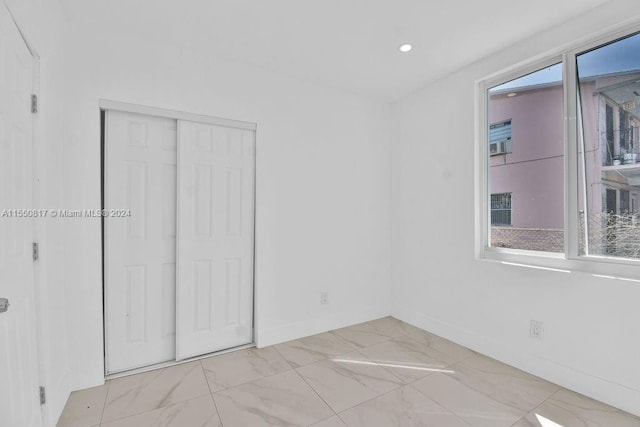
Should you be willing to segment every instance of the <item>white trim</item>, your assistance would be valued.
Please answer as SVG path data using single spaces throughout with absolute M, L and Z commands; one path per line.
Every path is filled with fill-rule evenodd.
M 487 90 L 497 86 L 499 86 L 510 81 L 549 67 L 562 63 L 562 55 L 558 54 L 553 54 L 522 65 L 491 77 L 479 80 L 484 85 Z
M 107 341 L 109 334 L 109 322 L 107 321 L 108 305 L 107 291 L 108 275 L 107 263 L 108 245 L 108 239 L 106 238 L 108 231 L 108 226 L 103 216 L 101 219 L 101 244 L 102 292 L 103 296 L 102 301 L 102 322 L 103 340 L 102 338 L 104 356 L 102 360 L 103 366 L 103 374 L 106 376 L 109 372 L 109 351 Z M 108 131 L 109 111 L 104 111 L 104 119 L 100 116 L 101 134 L 101 142 L 100 157 L 102 166 L 101 175 L 101 200 L 102 204 L 101 209 L 105 209 L 109 205 L 107 188 L 108 176 L 109 172 L 107 138 L 108 140 Z
M 108 324 L 107 320 L 108 304 L 107 298 L 103 298 L 103 313 L 102 317 L 103 331 L 103 373 L 105 379 L 109 379 L 192 361 L 245 348 L 256 346 L 257 340 L 256 324 L 258 305 L 257 301 L 256 270 L 257 263 L 256 259 L 257 247 L 256 243 L 257 217 L 257 125 L 252 123 L 157 108 L 108 100 L 99 99 L 99 109 L 104 112 L 104 121 L 101 136 L 103 143 L 100 154 L 103 169 L 101 173 L 103 208 L 108 206 L 107 186 L 109 169 L 107 152 L 108 148 L 108 123 L 110 111 L 117 111 L 142 114 L 172 119 L 176 121 L 176 141 L 179 147 L 179 140 L 181 121 L 190 121 L 242 129 L 252 131 L 254 136 L 253 157 L 253 180 L 254 184 L 253 199 L 254 220 L 253 227 L 253 282 L 251 342 L 232 348 L 180 360 L 174 360 L 137 368 L 123 372 L 110 372 L 108 365 L 108 347 L 106 343 Z M 107 263 L 106 255 L 108 252 L 106 235 L 108 231 L 106 222 L 103 217 L 102 222 L 101 244 L 103 276 L 102 281 L 103 293 L 106 292 L 106 285 L 108 281 L 108 271 L 105 267 Z M 179 200 L 180 174 L 178 174 L 176 185 L 176 200 Z M 180 149 L 176 150 L 176 165 L 180 164 Z M 177 356 L 179 343 L 176 331 L 175 351 Z M 176 213 L 176 223 L 179 223 L 179 208 Z M 177 258 L 176 259 L 176 277 L 179 273 Z M 178 296 L 176 292 L 176 310 L 178 306 Z M 176 249 L 179 244 L 176 239 Z M 176 257 L 180 256 L 176 252 Z
M 491 240 L 491 219 L 489 213 L 490 207 L 489 142 L 488 103 L 488 90 L 492 88 L 523 76 L 557 64 L 562 62 L 562 56 L 554 55 L 521 66 L 517 68 L 512 68 L 508 71 L 499 75 L 494 74 L 491 78 L 477 80 L 476 85 L 476 127 L 475 143 L 476 191 L 476 231 L 475 235 L 476 241 L 476 258 L 485 259 L 487 250 L 494 250 L 499 248 L 489 248 L 485 243 Z M 511 253 L 528 253 L 534 251 L 526 251 L 502 249 L 496 253 L 507 251 Z M 542 253 L 546 255 L 551 253 Z
M 350 310 L 330 313 L 320 316 L 273 327 L 269 328 L 262 328 L 259 332 L 260 342 L 257 343 L 258 348 L 269 346 L 345 327 L 389 316 L 390 309 L 386 306 L 370 306 L 356 311 Z
M 624 280 L 636 281 L 640 276 L 640 260 L 590 255 L 579 255 L 579 199 L 578 154 L 582 133 L 578 126 L 580 122 L 579 111 L 580 106 L 577 99 L 577 82 L 576 56 L 585 52 L 630 36 L 640 32 L 640 23 L 637 17 L 598 32 L 595 36 L 585 37 L 576 42 L 554 49 L 546 55 L 542 54 L 532 59 L 491 74 L 484 78 L 476 81 L 475 144 L 476 183 L 475 188 L 475 251 L 477 259 L 503 263 L 508 265 L 550 269 L 554 271 L 571 272 L 579 271 Z M 561 62 L 563 67 L 564 117 L 564 201 L 564 224 L 565 246 L 564 253 L 554 253 L 489 247 L 491 227 L 489 213 L 490 184 L 488 146 L 488 89 Z
M 151 371 L 201 360 L 207 358 L 218 356 L 225 354 L 250 348 L 256 347 L 255 343 L 250 343 L 227 349 L 218 351 L 185 359 L 168 361 L 146 366 L 113 373 L 105 375 L 105 381 Z
M 585 395 L 623 410 L 640 416 L 637 404 L 640 398 L 640 390 L 578 369 L 573 366 L 568 366 L 516 346 L 480 335 L 474 331 L 457 326 L 426 315 L 406 307 L 397 307 L 392 311 L 392 316 L 400 320 L 456 343 L 484 355 L 490 357 L 561 386 Z
M 50 374 L 47 368 L 47 351 L 45 350 L 47 343 L 43 334 L 44 324 L 42 305 L 47 304 L 43 300 L 43 293 L 42 287 L 46 285 L 46 279 L 42 280 L 47 272 L 46 261 L 41 258 L 33 262 L 34 270 L 33 274 L 34 280 L 34 301 L 35 317 L 36 349 L 38 368 L 38 377 L 40 386 L 47 387 L 50 381 Z M 43 205 L 43 199 L 41 179 L 44 175 L 43 157 L 46 156 L 45 149 L 40 136 L 41 124 L 39 114 L 32 113 L 32 186 L 32 206 L 37 209 Z M 33 74 L 32 93 L 36 95 L 40 104 L 40 58 L 34 49 L 30 46 L 22 32 L 19 30 L 27 47 L 33 58 L 32 69 Z M 39 248 L 43 248 L 46 237 L 46 225 L 39 221 L 35 220 L 32 222 L 33 242 L 38 242 Z M 46 426 L 48 422 L 50 403 L 40 405 L 42 425 Z
M 134 104 L 117 101 L 103 99 L 99 99 L 99 108 L 103 110 L 117 110 L 127 112 L 175 119 L 209 124 L 242 129 L 256 131 L 257 125 L 254 123 L 223 118 L 209 116 L 159 108 Z
M 579 243 L 577 232 L 577 217 L 578 212 L 577 179 L 577 155 L 573 157 L 572 153 L 577 153 L 576 132 L 577 103 L 575 102 L 576 92 L 575 86 L 577 82 L 575 76 L 576 68 L 575 63 L 570 63 L 565 53 L 563 59 L 562 81 L 563 99 L 563 149 L 564 157 L 563 186 L 563 196 L 564 252 L 565 256 L 577 256 Z M 569 191 L 573 188 L 577 191 Z M 571 215 L 572 211 L 576 215 Z
M 40 57 L 33 45 L 29 41 L 21 29 L 13 13 L 10 8 L 7 4 L 5 0 L 2 1 L 11 18 L 26 47 L 31 55 L 39 62 Z

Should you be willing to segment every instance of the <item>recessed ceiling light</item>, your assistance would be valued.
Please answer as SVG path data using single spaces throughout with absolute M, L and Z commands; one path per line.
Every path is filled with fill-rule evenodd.
M 509 93 L 506 95 L 509 97 L 513 97 L 517 95 L 517 93 L 513 92 Z
M 410 44 L 404 44 L 400 46 L 399 49 L 401 52 L 406 53 L 412 50 L 413 46 Z

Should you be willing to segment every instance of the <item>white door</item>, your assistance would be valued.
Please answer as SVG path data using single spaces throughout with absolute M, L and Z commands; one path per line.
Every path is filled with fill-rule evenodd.
M 109 215 L 105 219 L 105 265 L 106 369 L 109 374 L 175 359 L 176 226 L 176 120 L 116 111 L 107 111 L 105 131 L 105 207 Z
M 32 208 L 33 202 L 32 115 L 30 109 L 30 96 L 33 85 L 33 58 L 28 50 L 3 3 L 0 6 L 0 298 L 9 299 L 9 310 L 0 313 L 0 426 L 32 427 L 41 425 L 41 411 L 39 401 L 39 384 L 36 339 L 34 267 L 31 249 L 33 238 L 33 224 L 31 219 L 14 217 L 20 209 Z
M 254 222 L 254 181 L 255 131 L 179 120 L 178 125 L 178 263 L 177 314 L 178 328 L 176 347 L 178 360 L 252 342 Z

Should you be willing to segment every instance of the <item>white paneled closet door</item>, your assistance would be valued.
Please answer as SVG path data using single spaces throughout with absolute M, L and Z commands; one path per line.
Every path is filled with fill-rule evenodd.
M 130 210 L 130 216 L 109 216 L 105 218 L 105 291 L 106 369 L 108 374 L 175 360 L 176 224 L 176 160 L 176 120 L 172 119 L 115 111 L 106 111 L 105 142 L 105 206 L 106 210 Z
M 176 352 L 177 360 L 253 342 L 253 288 L 255 131 L 179 120 L 178 125 L 178 255 L 177 323 Z

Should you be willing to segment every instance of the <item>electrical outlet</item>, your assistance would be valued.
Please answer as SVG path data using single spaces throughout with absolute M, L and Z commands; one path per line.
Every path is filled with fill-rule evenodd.
M 328 292 L 324 291 L 326 292 L 321 292 L 320 297 L 320 302 L 323 306 L 324 305 L 328 304 Z
M 543 338 L 544 330 L 544 323 L 539 321 L 534 320 L 530 320 L 530 336 L 534 338 L 542 340 L 541 339 Z

